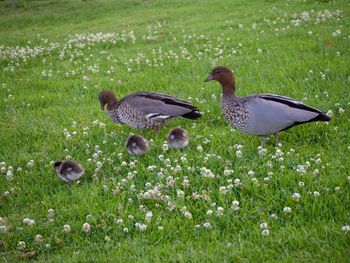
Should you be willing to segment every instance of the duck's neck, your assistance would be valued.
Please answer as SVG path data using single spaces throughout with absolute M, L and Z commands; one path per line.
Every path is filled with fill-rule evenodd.
M 233 75 L 230 75 L 225 78 L 224 78 L 219 81 L 222 87 L 223 95 L 224 96 L 231 97 L 235 97 L 235 80 Z
M 230 97 L 235 97 L 235 89 L 232 87 L 222 86 L 223 94 L 223 96 Z
M 108 108 L 110 110 L 116 108 L 117 108 L 120 103 L 120 102 L 116 100 L 118 99 L 113 99 L 112 101 L 109 101 L 107 109 Z

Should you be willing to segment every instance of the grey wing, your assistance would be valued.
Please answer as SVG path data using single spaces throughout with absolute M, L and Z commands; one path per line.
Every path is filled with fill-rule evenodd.
M 272 94 L 259 94 L 246 97 L 246 101 L 249 113 L 248 129 L 248 133 L 259 135 L 266 135 L 275 133 L 286 129 L 298 124 L 312 121 L 316 121 L 319 116 L 323 115 L 322 112 L 293 99 Z
M 191 115 L 191 116 L 196 114 L 200 115 L 197 108 L 188 102 L 181 100 L 169 95 L 158 93 L 153 93 L 142 92 L 138 93 L 132 94 L 122 100 L 127 103 L 132 107 L 144 113 L 149 118 L 164 118 L 164 119 L 181 116 L 184 117 Z

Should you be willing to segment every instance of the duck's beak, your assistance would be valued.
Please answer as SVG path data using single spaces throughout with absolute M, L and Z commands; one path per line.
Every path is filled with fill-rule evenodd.
M 209 74 L 207 78 L 206 77 L 205 82 L 207 82 L 211 80 L 213 80 L 213 78 L 211 74 Z
M 100 105 L 101 105 L 101 109 L 103 112 L 105 108 L 105 104 L 101 102 Z

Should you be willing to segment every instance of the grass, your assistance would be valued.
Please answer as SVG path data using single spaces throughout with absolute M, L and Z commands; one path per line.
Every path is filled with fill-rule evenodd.
M 350 65 L 349 61 L 350 9 L 346 1 L 146 1 L 51 1 L 18 1 L 16 6 L 0 1 L 0 111 L 0 160 L 1 164 L 0 181 L 0 253 L 2 263 L 24 260 L 26 252 L 35 251 L 35 260 L 61 262 L 101 261 L 180 262 L 221 261 L 348 262 L 350 235 L 341 229 L 349 223 L 350 192 L 349 187 L 349 87 Z M 298 126 L 281 134 L 282 147 L 276 150 L 270 139 L 265 156 L 258 153 L 259 139 L 236 131 L 220 117 L 220 89 L 218 83 L 203 83 L 212 66 L 226 64 L 235 71 L 239 95 L 264 92 L 289 96 L 326 111 L 332 110 L 334 116 L 329 124 L 317 123 Z M 169 122 L 157 138 L 150 130 L 145 137 L 153 140 L 151 151 L 145 157 L 132 157 L 125 151 L 124 143 L 130 132 L 140 133 L 128 126 L 117 126 L 100 110 L 97 98 L 101 89 L 111 89 L 120 97 L 140 90 L 163 92 L 191 101 L 205 113 L 200 121 L 176 120 Z M 74 158 L 84 165 L 87 172 L 69 193 L 68 187 L 54 175 L 51 160 Z M 184 151 L 161 150 L 169 129 L 179 125 L 189 131 L 191 143 Z M 144 199 L 141 194 L 161 184 L 161 192 L 171 201 Z M 200 173 L 202 166 L 210 169 L 216 178 L 207 178 Z M 269 236 L 263 236 L 259 225 L 264 222 L 268 223 Z M 91 226 L 91 233 L 82 233 L 82 226 L 87 221 Z M 134 223 L 147 224 L 146 232 L 139 231 Z M 25 217 L 36 221 L 32 227 L 22 223 Z M 234 212 L 231 206 L 233 200 L 238 200 L 240 209 Z M 62 227 L 70 224 L 71 233 L 64 233 Z M 292 195 L 296 192 L 302 196 L 299 201 L 293 200 Z M 154 215 L 149 223 L 145 217 L 150 210 Z M 28 47 L 24 56 L 16 47 Z M 285 215 L 283 207 L 291 207 L 291 213 Z M 19 241 L 25 241 L 25 249 L 18 248 Z M 34 241 L 37 234 L 42 236 L 42 242 Z M 218 207 L 223 207 L 223 215 L 217 215 Z M 232 175 L 224 175 L 224 170 L 233 170 Z M 184 179 L 189 181 L 189 187 L 183 187 Z M 156 166 L 155 171 L 148 171 L 151 164 Z M 186 211 L 191 213 L 191 219 L 184 216 Z M 47 214 L 49 209 L 54 209 L 54 215 Z M 98 150 L 102 150 L 96 158 L 92 157 Z M 205 223 L 210 223 L 211 228 L 204 228 Z M 34 161 L 34 166 L 27 165 L 30 160 Z M 96 170 L 98 161 L 103 166 Z M 195 192 L 200 198 L 191 198 Z M 203 152 L 196 149 L 201 144 Z

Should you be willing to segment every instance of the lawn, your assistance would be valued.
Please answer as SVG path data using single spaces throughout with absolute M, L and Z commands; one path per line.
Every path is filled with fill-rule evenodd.
M 0 262 L 15 262 L 29 258 L 42 262 L 278 262 L 349 262 L 350 226 L 350 91 L 350 7 L 348 1 L 293 1 L 199 0 L 155 1 L 151 0 L 111 1 L 0 1 Z M 226 65 L 235 72 L 238 96 L 254 93 L 273 93 L 298 99 L 333 116 L 331 122 L 300 125 L 280 134 L 281 146 L 276 148 L 271 137 L 265 151 L 259 148 L 260 138 L 244 134 L 234 129 L 222 118 L 220 108 L 221 88 L 217 82 L 203 83 L 214 65 Z M 115 125 L 100 108 L 97 95 L 104 89 L 112 90 L 120 98 L 137 91 L 163 92 L 190 101 L 204 113 L 199 121 L 181 119 L 171 120 L 157 137 L 153 131 L 147 131 L 144 136 L 152 142 L 150 152 L 142 157 L 130 156 L 123 145 L 130 133 L 143 133 L 130 127 Z M 56 159 L 76 159 L 87 169 L 85 175 L 70 187 L 55 175 L 52 164 Z M 190 145 L 182 150 L 168 149 L 165 141 L 169 131 L 177 125 L 186 129 L 190 136 Z

